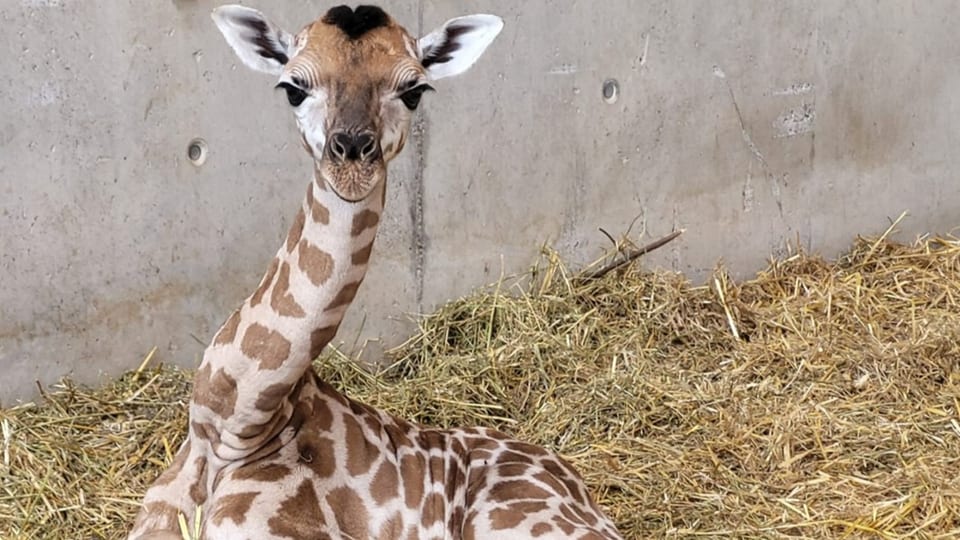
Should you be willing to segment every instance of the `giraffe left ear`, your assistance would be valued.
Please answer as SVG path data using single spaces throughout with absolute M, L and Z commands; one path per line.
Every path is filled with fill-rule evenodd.
M 262 13 L 254 9 L 236 5 L 224 5 L 213 10 L 211 16 L 228 43 L 245 65 L 255 70 L 276 75 L 280 74 L 292 51 L 293 37 L 288 33 L 268 20 Z
M 440 27 L 419 39 L 418 44 L 420 59 L 430 78 L 434 80 L 461 74 L 471 67 L 487 49 L 503 28 L 503 22 L 501 18 L 493 15 L 477 14 L 452 19 Z

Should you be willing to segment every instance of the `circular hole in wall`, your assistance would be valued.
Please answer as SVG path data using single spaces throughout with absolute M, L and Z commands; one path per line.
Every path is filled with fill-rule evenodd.
M 602 88 L 602 96 L 605 102 L 611 104 L 616 102 L 619 96 L 619 83 L 614 79 L 609 79 L 604 82 Z
M 193 165 L 198 166 L 203 165 L 207 158 L 208 152 L 207 142 L 200 138 L 196 138 L 191 140 L 187 148 L 187 158 Z

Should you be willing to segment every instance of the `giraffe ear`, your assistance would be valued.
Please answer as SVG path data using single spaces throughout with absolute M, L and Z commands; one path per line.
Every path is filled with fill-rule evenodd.
M 237 5 L 226 5 L 216 8 L 212 13 L 212 18 L 228 43 L 245 65 L 255 70 L 275 75 L 279 75 L 290 56 L 294 39 L 290 34 L 273 24 L 260 11 Z
M 498 35 L 503 27 L 503 22 L 501 18 L 493 15 L 477 14 L 452 19 L 440 27 L 419 39 L 418 44 L 420 59 L 430 78 L 434 80 L 461 74 L 474 64 Z

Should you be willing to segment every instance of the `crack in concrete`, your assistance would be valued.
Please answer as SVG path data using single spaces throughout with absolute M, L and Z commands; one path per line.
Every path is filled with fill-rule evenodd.
M 719 65 L 715 65 L 713 69 L 714 76 L 723 81 L 729 95 L 737 117 L 741 133 L 741 137 L 751 153 L 761 165 L 763 172 L 772 183 L 772 192 L 781 218 L 783 218 L 783 202 L 781 188 L 781 177 L 772 172 L 762 153 L 749 133 L 733 89 L 725 73 Z

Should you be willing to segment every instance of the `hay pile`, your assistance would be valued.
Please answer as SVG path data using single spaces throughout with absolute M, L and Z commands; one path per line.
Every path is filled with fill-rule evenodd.
M 927 239 L 910 246 L 859 239 L 847 255 L 832 263 L 804 253 L 773 263 L 753 280 L 736 284 L 720 269 L 705 287 L 693 287 L 676 275 L 631 269 L 584 283 L 573 280 L 553 254 L 523 294 L 484 293 L 454 302 L 422 320 L 420 333 L 394 352 L 395 364 L 374 376 L 333 352 L 318 362 L 318 370 L 352 396 L 421 422 L 443 425 L 490 425 L 560 451 L 579 468 L 626 538 L 842 538 L 960 538 L 960 240 Z M 189 375 L 169 368 L 144 368 L 92 393 L 67 384 L 42 404 L 0 412 L 3 431 L 0 538 L 120 538 L 131 519 L 141 493 L 170 457 L 184 430 Z

